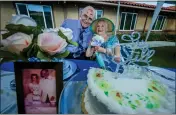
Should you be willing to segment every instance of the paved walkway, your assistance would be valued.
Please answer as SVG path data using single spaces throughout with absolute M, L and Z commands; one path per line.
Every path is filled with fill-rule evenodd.
M 146 42 L 149 44 L 149 47 L 157 47 L 170 46 L 175 46 L 176 48 L 176 42 L 172 42 L 162 41 L 150 41 Z M 122 43 L 120 44 L 123 45 L 127 45 L 128 44 L 128 45 L 132 43 Z

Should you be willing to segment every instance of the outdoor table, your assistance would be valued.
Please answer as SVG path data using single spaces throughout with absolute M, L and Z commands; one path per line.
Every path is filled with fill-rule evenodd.
M 69 114 L 73 113 L 77 114 L 81 113 L 81 110 L 79 106 L 80 104 L 80 97 L 82 92 L 86 86 L 87 75 L 88 71 L 91 67 L 99 67 L 96 61 L 83 60 L 79 60 L 69 59 L 69 61 L 73 61 L 77 66 L 79 70 L 77 73 L 73 74 L 73 76 L 65 81 L 63 82 L 67 85 L 63 85 L 70 88 L 62 92 L 61 102 L 59 106 L 60 112 L 61 113 L 65 113 Z M 13 62 L 9 62 L 7 63 L 3 63 L 1 66 L 1 76 L 5 75 L 6 73 L 7 77 L 8 78 L 1 77 L 1 89 L 6 89 L 6 92 L 13 92 L 13 95 L 15 96 L 9 96 L 9 101 L 14 100 L 11 102 L 15 104 L 6 105 L 6 108 L 9 110 L 4 112 L 4 113 L 8 114 L 15 114 L 17 113 L 16 96 L 16 92 L 10 89 L 10 81 L 14 79 L 15 77 L 14 75 L 10 75 L 10 74 L 14 74 L 14 70 L 13 66 Z M 168 74 L 172 73 L 172 75 L 176 72 L 175 69 L 176 68 L 164 68 L 166 69 L 162 69 L 161 72 L 163 71 L 163 73 Z M 8 73 L 10 76 L 12 77 L 8 77 Z M 61 108 L 60 105 L 64 105 Z M 68 80 L 70 81 L 67 83 L 66 83 Z M 8 100 L 5 101 L 8 103 Z M 4 111 L 5 109 L 5 108 L 3 108 Z M 2 108 L 0 109 L 2 110 Z M 175 84 L 175 81 L 174 82 Z M 2 106 L 2 103 L 1 104 Z

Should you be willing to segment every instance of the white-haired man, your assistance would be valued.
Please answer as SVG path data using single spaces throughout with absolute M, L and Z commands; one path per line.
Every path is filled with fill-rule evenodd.
M 77 47 L 72 45 L 68 45 L 67 49 L 71 52 L 68 58 L 74 58 L 81 59 L 85 59 L 85 52 L 88 46 L 88 44 L 93 35 L 93 33 L 91 32 L 89 27 L 92 22 L 95 18 L 95 9 L 93 7 L 89 6 L 85 7 L 82 11 L 80 15 L 80 19 L 78 20 L 71 19 L 67 19 L 62 23 L 61 27 L 68 28 L 70 28 L 73 32 L 73 39 L 71 39 L 79 44 L 79 46 Z

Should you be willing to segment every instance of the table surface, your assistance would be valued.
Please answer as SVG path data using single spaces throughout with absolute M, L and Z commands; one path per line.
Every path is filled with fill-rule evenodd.
M 93 67 L 99 67 L 98 63 L 96 63 L 96 61 L 85 60 L 81 60 L 69 59 L 69 60 L 74 62 L 74 64 L 75 62 L 79 70 L 77 74 L 78 74 L 80 75 L 76 75 L 78 76 L 72 80 L 76 81 L 83 81 L 87 79 L 85 75 L 87 75 L 89 69 Z M 1 70 L 5 71 L 14 72 L 14 67 L 13 62 L 7 62 L 2 64 L 1 65 Z M 172 71 L 176 73 L 176 68 L 162 68 L 165 69 Z M 116 65 L 111 65 L 112 68 L 116 67 L 114 66 Z M 155 71 L 157 67 L 154 67 Z M 151 67 L 152 69 L 154 68 L 152 67 Z
M 77 66 L 79 69 L 79 71 L 70 78 L 72 79 L 67 79 L 71 81 L 76 81 L 75 83 L 77 82 L 79 85 L 82 81 L 86 81 L 87 80 L 87 76 L 86 76 L 88 72 L 88 70 L 92 67 L 99 67 L 97 63 L 95 61 L 83 60 L 78 60 L 70 59 L 70 61 L 72 61 L 77 64 Z M 176 73 L 176 69 L 174 68 L 163 68 L 165 69 L 156 67 L 150 67 L 150 69 L 152 69 L 158 72 L 163 74 L 164 75 L 168 75 L 172 77 L 175 77 Z M 13 63 L 11 62 L 7 62 L 9 63 L 3 63 L 1 66 L 1 75 L 4 74 L 8 74 L 6 75 L 13 73 L 11 72 L 15 72 L 14 71 Z M 4 79 L 6 79 L 6 81 L 10 82 L 10 80 L 14 79 L 14 75 L 13 78 L 9 76 L 9 77 L 5 78 L 7 77 L 1 77 L 1 81 L 2 82 L 1 87 L 1 89 L 6 89 L 6 92 L 10 92 L 9 85 L 10 84 L 4 83 L 2 81 Z M 16 106 L 12 106 L 10 111 L 7 113 L 11 113 L 15 114 L 16 108 L 17 110 Z M 17 96 L 12 97 L 15 99 L 16 97 Z M 64 94 L 64 98 L 65 96 L 66 95 L 68 94 Z M 64 101 L 62 102 L 65 103 L 66 101 Z M 73 90 L 76 91 L 76 89 Z M 67 99 L 67 103 L 68 101 Z

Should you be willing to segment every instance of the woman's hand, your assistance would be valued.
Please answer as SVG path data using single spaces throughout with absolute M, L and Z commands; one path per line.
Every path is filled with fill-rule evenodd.
M 106 53 L 106 49 L 103 48 L 99 46 L 97 46 L 96 45 L 95 50 L 102 53 Z
M 120 62 L 120 57 L 115 57 L 114 60 L 116 62 Z

